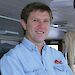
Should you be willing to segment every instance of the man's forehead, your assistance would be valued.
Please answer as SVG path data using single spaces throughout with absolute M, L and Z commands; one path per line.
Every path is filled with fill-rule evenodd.
M 48 11 L 40 10 L 34 10 L 29 13 L 35 12 L 45 13 L 44 12 L 50 13 Z
M 49 16 L 50 17 L 49 13 L 47 11 L 43 11 L 37 10 L 38 11 L 34 11 L 30 12 L 29 16 L 33 16 L 31 15 L 35 16 L 36 14 L 36 16 L 41 15 Z

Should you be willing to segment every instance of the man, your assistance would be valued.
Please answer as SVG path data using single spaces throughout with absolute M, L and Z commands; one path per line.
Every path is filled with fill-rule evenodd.
M 72 71 L 71 70 L 67 64 L 66 63 L 62 53 L 52 48 L 47 46 L 44 41 L 45 40 L 47 35 L 49 31 L 49 29 L 52 19 L 52 13 L 50 8 L 46 5 L 42 3 L 38 2 L 34 2 L 29 4 L 25 7 L 24 8 L 22 11 L 21 16 L 21 23 L 23 27 L 26 32 L 25 31 L 25 36 L 21 44 L 17 45 L 14 49 L 12 49 L 7 53 L 5 54 L 1 60 L 1 71 L 2 75 L 73 75 Z

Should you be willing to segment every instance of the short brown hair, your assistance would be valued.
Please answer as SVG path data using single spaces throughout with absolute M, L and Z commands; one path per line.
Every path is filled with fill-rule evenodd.
M 24 19 L 25 23 L 27 23 L 28 18 L 31 12 L 34 11 L 40 10 L 41 11 L 47 11 L 49 13 L 50 17 L 50 21 L 51 21 L 53 17 L 52 16 L 52 12 L 50 8 L 45 4 L 40 2 L 35 2 L 31 3 L 24 7 L 21 13 L 21 19 Z

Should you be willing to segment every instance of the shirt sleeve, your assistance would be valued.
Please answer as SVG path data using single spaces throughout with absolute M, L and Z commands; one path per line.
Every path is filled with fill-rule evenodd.
M 4 57 L 0 60 L 1 66 L 0 64 L 1 68 L 1 75 L 25 75 L 25 74 L 21 65 L 18 59 L 14 58 L 10 57 L 12 56 L 5 56 L 7 55 L 3 56 Z
M 62 59 L 64 66 L 65 64 L 67 75 L 74 75 L 71 69 L 68 64 L 67 64 L 65 59 L 62 53 L 60 51 L 61 59 Z

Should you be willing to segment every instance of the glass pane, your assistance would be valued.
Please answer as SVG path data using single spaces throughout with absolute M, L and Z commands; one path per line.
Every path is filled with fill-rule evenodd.
M 57 51 L 58 49 L 58 45 L 47 45 L 49 46 L 56 49 Z

